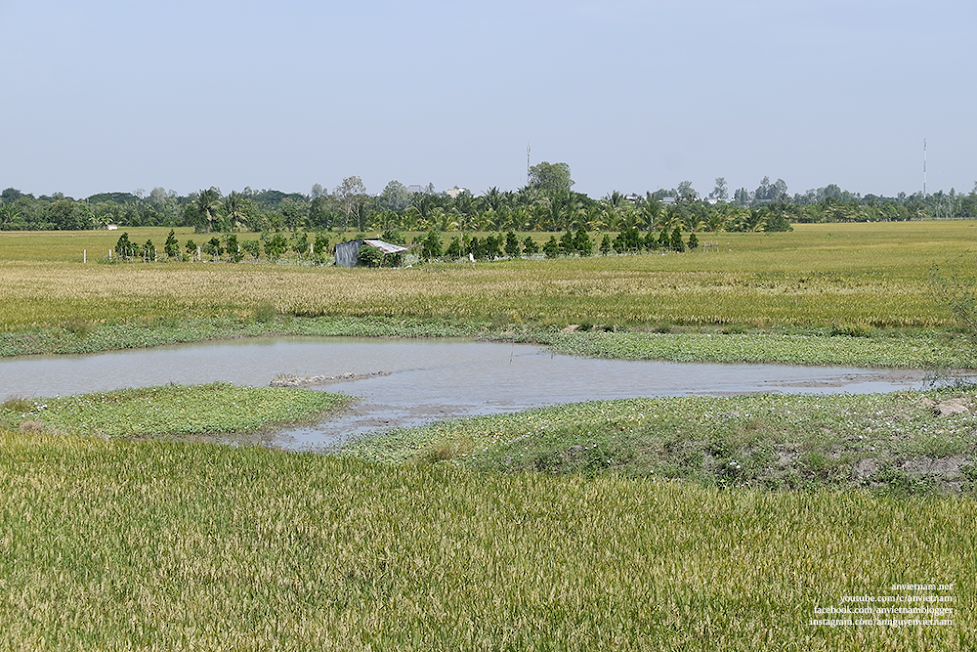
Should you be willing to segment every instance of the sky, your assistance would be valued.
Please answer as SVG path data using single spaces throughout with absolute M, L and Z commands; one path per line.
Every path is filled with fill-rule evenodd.
M 954 0 L 565 0 L 454 0 L 319 2 L 295 0 L 0 0 L 0 185 L 39 195 L 59 192 L 78 198 L 101 192 L 171 189 L 182 195 L 215 185 L 225 193 L 246 187 L 308 193 L 316 183 L 330 190 L 354 174 L 375 194 L 391 181 L 451 188 L 515 190 L 526 184 L 527 160 L 568 163 L 576 189 L 592 197 L 673 188 L 686 179 L 704 196 L 722 176 L 729 187 L 755 189 L 764 176 L 785 181 L 791 194 L 834 183 L 852 192 L 889 196 L 923 189 L 923 140 L 927 140 L 927 190 L 970 192 L 977 180 L 977 129 L 974 124 L 977 3 Z

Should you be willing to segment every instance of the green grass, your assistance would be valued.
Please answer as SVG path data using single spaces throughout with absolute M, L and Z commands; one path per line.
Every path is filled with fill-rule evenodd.
M 946 389 L 928 392 L 833 396 L 773 395 L 639 399 L 585 403 L 534 410 L 517 414 L 473 418 L 360 438 L 344 450 L 349 455 L 393 463 L 460 463 L 479 471 L 511 473 L 531 472 L 678 479 L 709 486 L 778 490 L 851 489 L 862 488 L 878 492 L 913 493 L 974 492 L 977 488 L 967 474 L 977 460 L 977 396 L 970 389 Z M 967 407 L 967 412 L 950 416 L 936 416 L 934 404 L 957 402 Z
M 596 332 L 550 333 L 538 335 L 535 339 L 562 353 L 605 358 L 659 360 L 682 362 L 770 362 L 788 364 L 827 364 L 864 367 L 971 368 L 977 366 L 977 348 L 971 340 L 958 334 L 931 330 L 875 332 L 862 337 L 839 334 L 833 329 L 806 330 L 779 329 L 765 332 L 731 333 L 715 332 L 705 333 L 693 332 L 659 333 Z
M 113 438 L 162 438 L 256 433 L 277 425 L 315 420 L 332 410 L 345 405 L 350 399 L 346 396 L 315 391 L 284 388 L 259 388 L 239 387 L 224 383 L 192 386 L 171 385 L 97 393 L 57 398 L 12 399 L 0 404 L 0 424 L 12 429 Z
M 862 492 L 781 493 L 721 490 L 683 483 L 574 475 L 476 473 L 453 465 L 388 465 L 310 454 L 291 454 L 255 447 L 221 447 L 196 443 L 110 441 L 0 432 L 0 648 L 15 650 L 84 649 L 577 650 L 967 650 L 977 644 L 973 615 L 976 502 L 970 498 L 873 497 Z M 958 611 L 949 627 L 824 627 L 809 624 L 816 607 L 841 606 L 844 595 L 893 595 L 893 583 L 952 583 Z

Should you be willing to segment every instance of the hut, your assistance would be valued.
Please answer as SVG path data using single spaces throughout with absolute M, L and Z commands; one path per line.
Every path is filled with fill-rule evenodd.
M 357 239 L 347 242 L 337 243 L 335 247 L 335 262 L 336 266 L 353 267 L 358 264 L 358 253 L 361 246 L 365 245 L 373 247 L 385 254 L 401 253 L 407 251 L 410 247 L 385 242 L 377 239 Z

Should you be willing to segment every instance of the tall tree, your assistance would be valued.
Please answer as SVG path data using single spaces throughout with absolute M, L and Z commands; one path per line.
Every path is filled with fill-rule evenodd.
M 570 166 L 565 163 L 551 163 L 544 161 L 530 168 L 529 179 L 529 188 L 535 188 L 552 197 L 556 197 L 568 195 L 574 182 L 570 175 Z
M 221 194 L 219 189 L 215 187 L 210 187 L 209 189 L 201 190 L 198 194 L 195 202 L 191 205 L 194 213 L 191 217 L 193 218 L 192 223 L 196 231 L 201 232 L 209 232 L 219 225 L 222 209 Z
M 359 219 L 360 215 L 359 207 L 363 203 L 366 193 L 366 188 L 359 176 L 352 176 L 344 179 L 342 183 L 335 189 L 335 194 L 341 205 L 344 216 L 345 214 L 344 230 L 348 229 L 350 218 L 357 217 L 358 221 L 357 228 L 362 230 L 362 224 Z
M 404 185 L 398 181 L 392 180 L 386 186 L 382 192 L 380 198 L 381 207 L 391 210 L 398 211 L 407 207 L 410 203 L 410 195 Z
M 724 177 L 719 177 L 715 179 L 715 186 L 713 191 L 709 196 L 713 198 L 725 202 L 728 198 L 727 182 Z

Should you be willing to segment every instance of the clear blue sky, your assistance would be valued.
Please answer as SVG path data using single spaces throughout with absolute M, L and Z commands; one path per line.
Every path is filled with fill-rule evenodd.
M 730 187 L 755 189 L 763 175 L 786 180 L 791 194 L 833 183 L 862 194 L 914 193 L 922 186 L 922 144 L 928 140 L 928 188 L 969 192 L 977 179 L 977 131 L 975 127 L 977 3 L 959 0 L 853 0 L 497 1 L 335 2 L 248 0 L 0 0 L 0 185 L 40 195 L 60 191 L 71 196 L 161 186 L 184 194 L 213 185 L 225 192 L 250 186 L 308 193 L 315 182 L 331 190 L 346 176 L 360 175 L 370 192 L 379 192 L 390 180 L 449 187 L 518 189 L 525 181 L 527 143 L 532 145 L 532 161 L 568 162 L 578 190 L 597 198 L 614 190 L 639 193 L 690 181 L 704 195 L 722 175 Z

